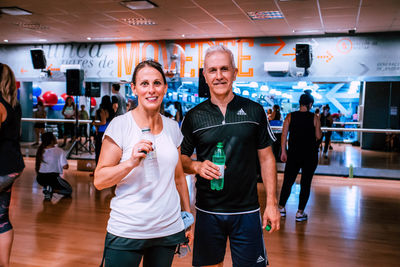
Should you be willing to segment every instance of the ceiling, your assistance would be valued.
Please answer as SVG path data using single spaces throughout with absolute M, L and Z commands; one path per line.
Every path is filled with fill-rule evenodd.
M 357 33 L 400 31 L 400 0 L 151 0 L 159 6 L 154 9 L 133 11 L 120 4 L 120 0 L 71 0 L 65 1 L 43 0 L 0 0 L 0 7 L 16 6 L 34 13 L 32 15 L 16 16 L 1 14 L 0 19 L 0 43 L 4 44 L 7 39 L 9 44 L 71 42 L 107 42 L 172 39 L 193 39 L 271 36 L 316 35 L 328 33 L 346 33 L 355 28 Z M 284 15 L 284 19 L 251 20 L 246 13 L 252 11 L 279 11 Z M 130 18 L 145 19 L 154 21 L 155 25 L 132 26 L 122 20 Z

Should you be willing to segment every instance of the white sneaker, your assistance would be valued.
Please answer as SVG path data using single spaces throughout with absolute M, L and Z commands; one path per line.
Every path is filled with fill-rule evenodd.
M 286 211 L 285 207 L 281 208 L 278 207 L 281 217 L 286 217 Z
M 297 211 L 296 216 L 296 220 L 297 222 L 306 221 L 308 220 L 308 215 L 303 211 L 301 211 L 303 212 Z

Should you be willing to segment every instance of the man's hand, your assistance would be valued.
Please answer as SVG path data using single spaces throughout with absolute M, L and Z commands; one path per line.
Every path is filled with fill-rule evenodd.
M 263 229 L 265 229 L 268 224 L 272 227 L 271 228 L 268 232 L 269 233 L 271 233 L 280 229 L 280 217 L 281 217 L 278 209 L 276 205 L 272 205 L 268 206 L 268 204 L 264 212 L 263 219 Z
M 195 170 L 197 174 L 198 174 L 202 177 L 208 180 L 217 179 L 222 175 L 219 171 L 219 167 L 210 161 L 208 160 L 206 160 L 202 162 L 196 162 Z

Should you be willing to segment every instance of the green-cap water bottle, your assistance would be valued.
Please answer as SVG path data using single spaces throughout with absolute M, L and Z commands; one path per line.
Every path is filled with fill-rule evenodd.
M 224 183 L 224 179 L 225 159 L 225 154 L 223 148 L 223 143 L 219 141 L 212 157 L 212 162 L 219 167 L 219 171 L 222 175 L 217 179 L 214 179 L 210 181 L 211 187 L 212 190 L 216 190 L 218 191 L 223 189 Z

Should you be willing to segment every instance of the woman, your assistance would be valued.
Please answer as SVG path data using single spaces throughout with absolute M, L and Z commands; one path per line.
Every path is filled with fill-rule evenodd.
M 295 112 L 289 113 L 285 119 L 283 126 L 281 144 L 282 142 L 282 149 L 281 158 L 282 162 L 286 162 L 284 174 L 284 179 L 280 195 L 279 208 L 282 217 L 286 217 L 285 205 L 290 195 L 292 186 L 295 181 L 300 169 L 302 169 L 300 196 L 298 208 L 296 215 L 296 221 L 306 221 L 309 217 L 304 211 L 307 204 L 310 193 L 311 184 L 314 173 L 318 163 L 318 141 L 322 136 L 319 117 L 310 111 L 314 102 L 313 97 L 308 93 L 303 93 L 300 98 L 300 110 Z M 289 133 L 288 151 L 286 151 L 286 141 Z
M 14 233 L 9 218 L 9 210 L 11 195 L 11 188 L 14 181 L 22 172 L 25 166 L 20 149 L 19 139 L 20 135 L 21 114 L 22 116 L 21 108 L 17 100 L 17 88 L 14 74 L 8 65 L 0 64 L 0 266 L 8 267 L 13 238 Z
M 57 193 L 61 194 L 65 196 L 71 196 L 72 192 L 72 187 L 67 181 L 60 177 L 63 173 L 63 169 L 68 169 L 69 167 L 64 151 L 60 148 L 56 147 L 57 141 L 55 137 L 52 132 L 47 132 L 42 134 L 41 138 L 42 142 L 37 151 L 36 158 L 35 169 L 37 173 L 37 181 L 43 188 L 43 193 L 46 200 L 51 200 L 53 193 Z
M 35 146 L 39 145 L 39 141 L 40 135 L 44 133 L 45 127 L 45 123 L 43 122 L 37 122 L 34 124 L 35 138 L 35 143 L 31 145 L 34 146 Z M 37 105 L 37 109 L 34 113 L 34 118 L 46 118 L 47 115 L 42 101 L 38 101 Z
M 106 95 L 104 96 L 103 96 L 101 101 L 100 106 L 96 113 L 96 119 L 100 121 L 101 122 L 95 122 L 95 121 L 91 124 L 96 127 L 95 144 L 95 157 L 96 165 L 98 162 L 101 149 L 103 136 L 106 129 L 109 124 L 114 117 L 115 114 L 112 105 L 110 98 L 110 96 Z
M 161 65 L 154 61 L 148 60 L 140 63 L 134 70 L 131 87 L 138 100 L 138 106 L 133 110 L 115 118 L 106 130 L 99 162 L 95 172 L 94 185 L 99 190 L 116 185 L 115 196 L 111 202 L 111 211 L 108 223 L 104 254 L 106 266 L 138 266 L 143 256 L 143 266 L 171 267 L 175 250 L 178 244 L 185 243 L 188 236 L 190 244 L 193 237 L 191 230 L 187 232 L 185 237 L 184 226 L 181 216 L 181 206 L 184 211 L 190 212 L 188 190 L 180 159 L 180 144 L 183 138 L 176 121 L 166 118 L 159 113 L 163 98 L 167 90 L 167 84 Z M 160 177 L 149 183 L 144 180 L 143 160 L 149 152 L 156 151 Z M 150 128 L 151 132 L 155 138 L 155 144 L 143 139 L 141 129 Z
M 62 110 L 62 115 L 63 115 L 65 119 L 75 119 L 75 115 L 76 109 L 73 98 L 71 96 L 67 96 L 65 104 Z M 74 123 L 69 123 L 65 122 L 64 125 L 64 139 L 63 144 L 59 147 L 63 147 L 66 145 L 66 141 L 69 134 L 71 137 L 71 143 L 75 138 L 74 127 Z
M 275 105 L 273 106 L 273 110 L 272 112 L 268 118 L 271 126 L 282 126 L 283 122 L 282 123 L 280 109 L 279 105 Z M 281 139 L 281 135 L 282 135 L 280 130 L 274 130 L 274 134 L 276 138 L 276 142 L 274 142 L 272 146 L 274 155 L 276 160 L 276 161 L 280 162 Z

